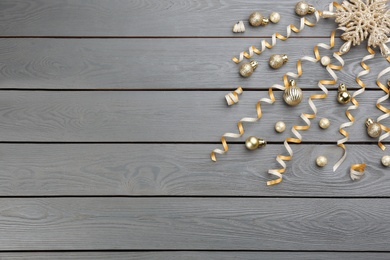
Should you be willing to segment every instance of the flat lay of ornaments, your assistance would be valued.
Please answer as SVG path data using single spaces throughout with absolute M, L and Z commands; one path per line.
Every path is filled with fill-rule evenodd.
M 304 138 L 304 131 L 311 129 L 311 121 L 317 116 L 318 110 L 313 100 L 319 102 L 326 98 L 334 98 L 341 105 L 345 106 L 345 113 L 337 116 L 345 117 L 345 122 L 339 126 L 340 138 L 335 145 L 339 146 L 343 153 L 340 159 L 333 166 L 334 173 L 348 156 L 347 149 L 349 137 L 348 129 L 356 122 L 352 110 L 362 109 L 359 105 L 358 96 L 364 94 L 366 85 L 362 77 L 370 73 L 377 73 L 375 84 L 383 91 L 383 95 L 374 105 L 383 113 L 377 118 L 367 117 L 365 123 L 367 135 L 377 141 L 379 149 L 385 150 L 387 146 L 383 144 L 390 135 L 389 121 L 383 120 L 390 117 L 389 99 L 390 85 L 390 50 L 386 44 L 390 41 L 388 37 L 390 30 L 390 10 L 387 5 L 388 0 L 346 0 L 341 3 L 333 2 L 329 4 L 329 10 L 317 10 L 315 6 L 304 1 L 300 1 L 290 6 L 300 18 L 300 25 L 289 24 L 285 35 L 277 32 L 271 36 L 271 40 L 262 40 L 259 49 L 257 44 L 250 46 L 247 51 L 242 51 L 239 56 L 231 58 L 238 66 L 238 77 L 250 78 L 255 73 L 260 63 L 268 63 L 269 67 L 276 71 L 288 62 L 296 62 L 296 71 L 288 72 L 284 74 L 282 79 L 275 79 L 275 84 L 268 89 L 269 97 L 260 99 L 256 105 L 256 111 L 257 117 L 244 117 L 236 123 L 238 131 L 234 133 L 224 133 L 221 138 L 222 149 L 216 148 L 211 153 L 211 161 L 217 161 L 217 157 L 227 153 L 229 140 L 243 137 L 245 133 L 244 125 L 257 122 L 263 115 L 261 107 L 263 103 L 271 105 L 277 103 L 273 91 L 283 91 L 283 100 L 288 106 L 299 107 L 306 92 L 299 87 L 297 82 L 304 72 L 302 68 L 307 62 L 320 63 L 330 76 L 326 79 L 318 79 L 318 87 L 321 92 L 309 96 L 308 103 L 311 111 L 303 111 L 300 117 L 306 124 L 300 125 L 293 125 L 291 129 L 291 137 L 286 138 L 283 144 L 287 153 L 276 156 L 276 160 L 280 167 L 276 169 L 269 169 L 270 179 L 266 184 L 270 186 L 281 183 L 283 179 L 283 174 L 289 173 L 285 161 L 293 161 L 293 150 L 290 144 L 300 144 Z M 314 27 L 322 18 L 327 22 L 335 22 L 338 26 L 337 30 L 330 32 L 329 43 L 319 43 L 314 46 L 302 46 L 308 53 L 313 49 L 313 55 L 305 55 L 298 60 L 292 61 L 288 59 L 288 53 L 264 54 L 268 49 L 272 49 L 279 41 L 287 41 L 292 33 L 298 33 L 308 27 Z M 365 44 L 367 53 L 362 55 L 359 72 L 355 79 L 358 89 L 350 92 L 347 85 L 339 80 L 335 72 L 342 70 L 347 62 L 343 58 L 355 45 Z M 276 10 L 267 15 L 265 11 L 255 10 L 248 15 L 247 20 L 241 20 L 234 24 L 232 31 L 236 33 L 245 33 L 245 26 L 262 28 L 270 23 L 278 24 L 283 18 Z M 247 136 L 245 140 L 245 147 L 249 150 L 255 152 L 259 148 L 266 149 L 267 140 L 254 136 Z M 349 173 L 351 180 L 359 180 L 364 176 L 365 166 L 371 162 L 361 162 L 350 166 Z M 387 65 L 379 71 L 371 72 L 366 62 L 374 58 L 378 50 L 381 57 L 387 61 Z M 246 89 L 241 86 L 234 91 L 228 93 L 225 97 L 229 107 L 238 103 L 238 96 Z M 332 55 L 321 56 L 320 49 L 333 50 L 335 43 L 336 32 L 344 42 L 340 48 L 334 51 Z M 326 156 L 320 155 L 314 160 L 317 167 L 322 168 L 331 163 Z M 274 127 L 275 133 L 279 134 L 289 130 L 284 122 L 276 120 Z M 326 131 L 332 123 L 328 118 L 322 117 L 318 124 L 320 131 Z M 390 154 L 378 158 L 384 168 L 390 166 Z M 327 86 L 338 86 L 337 95 L 332 97 L 328 93 Z M 310 72 L 310 67 L 304 70 Z

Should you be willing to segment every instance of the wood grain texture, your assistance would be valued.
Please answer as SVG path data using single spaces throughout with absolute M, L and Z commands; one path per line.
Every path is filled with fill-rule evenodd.
M 261 5 L 242 0 L 237 1 L 233 0 L 218 1 L 208 0 L 177 0 L 173 1 L 165 0 L 156 1 L 150 0 L 115 0 L 111 1 L 97 0 L 68 0 L 64 1 L 58 0 L 3 0 L 0 4 L 0 9 L 3 13 L 0 20 L 0 32 L 2 36 L 226 36 L 230 37 L 241 36 L 270 36 L 276 31 L 285 34 L 286 26 L 291 23 L 299 26 L 299 18 L 294 12 L 295 2 L 287 0 L 278 1 L 277 8 L 273 2 L 262 2 Z M 268 16 L 273 10 L 280 13 L 282 17 L 280 23 L 276 25 L 272 24 L 261 28 L 251 28 L 247 21 L 249 14 L 255 10 L 259 10 Z M 322 35 L 324 31 L 329 31 L 337 27 L 333 21 L 322 21 L 316 28 L 306 29 L 298 35 L 304 36 Z M 244 20 L 247 28 L 245 34 L 234 34 L 231 29 L 238 20 Z M 310 1 L 318 8 L 322 10 L 328 6 L 331 1 L 322 0 Z
M 0 88 L 5 89 L 138 89 L 199 89 L 227 89 L 232 91 L 240 84 L 244 89 L 267 89 L 274 84 L 282 84 L 282 75 L 289 71 L 296 72 L 296 61 L 306 55 L 313 56 L 313 47 L 320 42 L 328 43 L 328 39 L 311 38 L 309 39 L 291 39 L 285 42 L 279 42 L 274 49 L 265 51 L 262 55 L 254 55 L 254 59 L 259 60 L 260 65 L 250 78 L 241 78 L 238 72 L 239 67 L 230 59 L 253 44 L 258 45 L 260 39 L 98 39 L 0 39 Z M 354 47 L 344 58 L 346 63 L 345 69 L 337 73 L 339 80 L 351 88 L 358 88 L 354 78 L 361 70 L 360 61 L 367 53 L 363 45 Z M 317 88 L 319 79 L 331 79 L 327 71 L 319 63 L 303 62 L 303 75 L 297 83 L 303 88 Z M 371 73 L 362 78 L 368 87 L 377 89 L 375 82 L 378 73 L 389 65 L 379 54 L 374 59 L 366 62 L 371 68 Z M 289 61 L 280 70 L 274 70 L 269 67 L 268 62 L 269 57 L 275 53 L 286 53 L 289 57 Z M 331 51 L 321 50 L 321 54 L 331 56 L 333 51 L 337 50 L 343 42 L 337 38 L 335 50 Z M 328 87 L 336 90 L 338 85 Z M 302 49 L 302 41 L 306 47 Z
M 282 183 L 272 187 L 265 186 L 265 182 L 272 178 L 267 172 L 269 168 L 278 166 L 275 159 L 276 155 L 285 152 L 282 145 L 268 145 L 265 149 L 254 152 L 246 151 L 243 145 L 232 145 L 228 154 L 218 157 L 219 161 L 214 164 L 209 158 L 209 152 L 215 145 L 206 144 L 177 145 L 150 144 L 109 144 L 93 144 L 89 145 L 71 144 L 1 144 L 0 149 L 0 196 L 162 196 L 238 196 L 329 197 L 390 197 L 390 177 L 389 170 L 381 165 L 380 158 L 387 153 L 372 145 L 349 145 L 347 161 L 334 174 L 331 167 L 340 158 L 342 151 L 335 145 L 305 145 L 293 146 L 295 154 L 293 161 L 287 163 L 287 169 Z M 365 177 L 359 181 L 352 181 L 348 175 L 350 164 L 367 162 Z M 315 165 L 315 158 L 320 155 L 325 155 L 330 162 L 326 167 L 320 168 Z
M 35 260 L 50 259 L 63 260 L 74 259 L 87 260 L 91 259 L 96 260 L 102 259 L 119 260 L 184 260 L 188 259 L 195 260 L 202 260 L 206 259 L 211 260 L 240 259 L 253 260 L 268 260 L 272 259 L 287 260 L 295 259 L 304 260 L 341 260 L 339 259 L 348 260 L 385 260 L 389 259 L 390 253 L 357 253 L 349 252 L 345 253 L 331 252 L 233 252 L 210 252 L 188 251 L 180 251 L 178 252 L 84 252 L 70 253 L 66 252 L 58 253 L 45 252 L 31 253 L 0 253 L 0 258 L 3 260 Z
M 1 199 L 0 204 L 0 228 L 7 236 L 0 236 L 0 250 L 102 250 L 115 249 L 138 250 L 169 249 L 204 250 L 324 250 L 388 251 L 390 224 L 388 217 L 390 213 L 390 201 L 374 199 L 268 199 L 238 198 L 234 199 L 216 198 L 159 198 L 74 198 L 64 199 Z
M 0 91 L 0 141 L 6 141 L 105 142 L 219 142 L 221 135 L 226 132 L 238 132 L 236 122 L 244 116 L 256 116 L 255 105 L 258 99 L 269 95 L 265 91 L 244 93 L 239 104 L 233 107 L 228 107 L 224 98 L 226 92 L 218 91 L 209 92 L 163 91 L 117 91 L 113 92 L 101 91 L 70 91 L 56 92 L 46 91 Z M 304 124 L 299 116 L 303 112 L 312 112 L 305 100 L 298 106 L 292 108 L 285 105 L 282 100 L 282 92 L 275 92 L 276 97 L 279 101 L 272 105 L 263 104 L 263 117 L 259 122 L 245 125 L 246 135 L 257 135 L 269 141 L 277 141 L 282 142 L 287 137 L 292 135 L 289 130 L 277 136 L 274 130 L 274 124 L 278 121 L 283 120 L 289 129 L 295 124 Z M 319 110 L 317 119 L 313 120 L 313 126 L 311 130 L 302 133 L 304 141 L 329 142 L 335 142 L 342 137 L 337 131 L 340 124 L 346 122 L 345 111 L 347 107 L 339 104 L 335 100 L 336 92 L 332 91 L 326 100 L 315 101 Z M 356 118 L 355 126 L 347 128 L 351 135 L 350 140 L 357 142 L 376 142 L 366 134 L 365 120 L 368 116 L 375 118 L 382 114 L 375 106 L 376 100 L 384 94 L 377 91 L 368 91 L 359 97 L 360 109 L 353 113 Z M 332 123 L 331 127 L 325 131 L 318 128 L 318 122 L 320 117 L 328 117 Z M 319 92 L 307 91 L 305 97 L 310 95 Z M 234 140 L 243 142 L 245 138 Z M 387 118 L 383 123 L 388 124 Z

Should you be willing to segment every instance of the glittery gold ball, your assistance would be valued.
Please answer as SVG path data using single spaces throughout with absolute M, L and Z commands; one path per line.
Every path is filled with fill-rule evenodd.
M 284 63 L 288 61 L 287 55 L 273 54 L 269 59 L 269 64 L 271 68 L 276 69 L 280 68 Z
M 381 125 L 378 123 L 373 123 L 368 126 L 367 131 L 368 135 L 373 138 L 376 138 L 380 136 L 382 132 Z
M 270 15 L 269 20 L 273 23 L 277 23 L 279 22 L 281 17 L 280 18 L 280 14 L 276 12 L 272 12 Z
M 389 167 L 390 165 L 390 156 L 388 155 L 386 155 L 382 157 L 381 161 L 383 165 L 384 166 Z
M 258 62 L 253 60 L 249 62 L 244 62 L 240 67 L 239 72 L 242 77 L 248 77 L 252 75 L 253 71 L 257 68 L 258 64 Z
M 280 121 L 276 123 L 275 126 L 275 131 L 279 133 L 281 133 L 285 131 L 286 127 L 285 123 L 281 121 Z
M 262 25 L 263 21 L 263 20 L 265 17 L 259 12 L 255 12 L 251 13 L 249 17 L 249 21 L 250 25 L 254 26 L 255 27 Z
M 316 158 L 316 162 L 317 166 L 322 167 L 326 166 L 328 162 L 326 157 L 324 156 L 319 156 Z
M 284 92 L 283 98 L 286 103 L 291 106 L 293 106 L 297 105 L 302 102 L 303 95 L 302 91 L 299 87 L 295 86 L 290 86 L 285 89 Z
M 350 102 L 351 98 L 351 96 L 349 92 L 347 91 L 340 91 L 342 92 L 338 92 L 337 99 L 337 101 L 341 104 L 346 104 Z
M 304 16 L 304 15 L 308 14 L 309 10 L 309 4 L 305 3 L 307 2 L 301 1 L 296 4 L 295 9 L 296 14 L 300 16 Z
M 319 125 L 322 129 L 326 129 L 330 126 L 330 122 L 329 119 L 325 118 L 323 118 L 319 121 Z

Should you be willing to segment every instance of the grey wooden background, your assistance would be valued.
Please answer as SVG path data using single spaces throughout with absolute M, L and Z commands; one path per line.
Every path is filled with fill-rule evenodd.
M 357 122 L 349 129 L 348 159 L 335 174 L 331 168 L 343 152 L 334 144 L 339 139 L 338 126 L 347 120 L 344 114 L 346 107 L 335 103 L 336 86 L 330 86 L 329 98 L 315 102 L 320 111 L 310 130 L 303 133 L 304 143 L 292 146 L 295 153 L 294 160 L 287 163 L 288 168 L 283 183 L 267 188 L 268 168 L 277 166 L 275 155 L 284 153 L 283 140 L 292 133 L 276 134 L 272 128 L 276 121 L 283 120 L 289 128 L 300 123 L 299 114 L 310 111 L 306 101 L 292 109 L 281 101 L 281 92 L 276 91 L 277 103 L 263 106 L 264 115 L 259 123 L 246 125 L 246 136 L 255 135 L 268 139 L 269 146 L 255 152 L 246 151 L 243 145 L 244 137 L 231 143 L 229 152 L 216 163 L 210 161 L 209 152 L 220 145 L 218 141 L 223 132 L 236 132 L 236 121 L 245 116 L 255 116 L 255 102 L 266 95 L 270 85 L 281 82 L 281 75 L 294 70 L 296 60 L 305 55 L 311 55 L 314 44 L 325 42 L 336 25 L 330 21 L 321 21 L 315 28 L 309 28 L 256 57 L 261 64 L 252 77 L 245 79 L 238 77 L 238 68 L 230 58 L 277 31 L 284 34 L 286 25 L 300 22 L 294 11 L 295 1 L 185 0 L 0 0 L 0 259 L 390 259 L 390 173 L 379 162 L 384 154 L 366 134 L 364 122 L 368 115 L 375 118 L 382 113 L 375 108 L 375 101 L 384 94 L 375 85 L 376 74 L 388 65 L 379 55 L 368 63 L 373 72 L 363 78 L 367 85 L 367 92 L 358 98 L 361 108 L 353 112 Z M 275 10 L 282 15 L 281 23 L 259 28 L 247 27 L 245 34 L 233 34 L 230 29 L 236 21 L 245 20 L 254 9 L 267 14 Z M 353 90 L 358 88 L 354 77 L 361 71 L 360 60 L 366 54 L 364 46 L 358 46 L 345 56 L 346 66 L 336 75 Z M 297 83 L 305 90 L 305 97 L 318 92 L 317 80 L 330 77 L 322 66 L 303 63 L 304 74 Z M 272 53 L 287 53 L 291 60 L 281 69 L 275 72 L 268 68 L 267 59 Z M 353 183 L 347 174 L 351 163 L 368 163 L 364 179 Z M 245 89 L 238 105 L 227 107 L 223 96 L 240 85 Z M 327 155 L 330 164 L 321 170 L 314 162 L 317 155 Z M 327 131 L 318 128 L 318 119 L 327 116 L 333 123 Z M 330 2 L 319 0 L 310 2 L 321 10 Z M 324 55 L 331 55 L 331 51 L 320 51 Z M 336 48 L 343 42 L 337 38 Z

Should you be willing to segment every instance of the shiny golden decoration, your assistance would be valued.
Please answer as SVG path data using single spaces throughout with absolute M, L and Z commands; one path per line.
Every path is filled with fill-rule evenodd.
M 311 5 L 305 2 L 305 1 L 301 1 L 296 4 L 295 9 L 296 14 L 300 16 L 305 16 L 305 15 L 314 13 L 316 10 L 313 5 Z
M 366 124 L 367 128 L 367 132 L 370 137 L 375 138 L 379 137 L 381 135 L 382 131 L 381 125 L 373 120 L 374 119 L 368 118 L 367 117 Z
M 281 18 L 279 13 L 275 12 L 272 12 L 270 15 L 269 20 L 273 23 L 277 23 L 279 22 Z
M 276 123 L 275 126 L 275 131 L 279 133 L 281 133 L 285 131 L 286 127 L 285 123 L 281 121 L 280 121 Z
M 251 136 L 247 138 L 245 142 L 245 145 L 248 150 L 255 150 L 259 148 L 265 147 L 266 145 L 266 141 L 263 139 L 258 138 L 254 136 Z
M 288 60 L 288 56 L 285 54 L 273 54 L 269 59 L 269 66 L 274 69 L 277 69 L 284 65 Z
M 235 104 L 239 102 L 239 98 L 238 95 L 241 95 L 243 92 L 243 90 L 241 86 L 240 85 L 237 89 L 225 95 L 225 99 L 226 99 L 228 105 L 230 106 Z
M 251 76 L 253 72 L 258 66 L 258 62 L 253 60 L 252 61 L 243 63 L 240 67 L 239 72 L 242 77 L 247 77 Z
M 386 155 L 382 157 L 381 161 L 383 165 L 383 166 L 388 167 L 390 166 L 390 156 L 388 155 Z
M 330 120 L 326 118 L 322 118 L 319 122 L 319 124 L 320 128 L 325 129 L 327 129 L 330 125 Z
M 322 167 L 326 166 L 328 162 L 327 158 L 324 156 L 319 156 L 316 158 L 316 162 L 317 166 Z
M 338 88 L 337 101 L 341 104 L 346 104 L 350 102 L 351 100 L 351 95 L 347 89 L 346 85 L 344 84 L 340 84 Z
M 249 17 L 249 21 L 250 25 L 254 26 L 255 27 L 262 25 L 267 25 L 269 23 L 269 19 L 264 16 L 259 12 L 252 12 Z
M 284 91 L 284 93 L 283 98 L 286 103 L 291 106 L 295 106 L 302 102 L 303 95 L 302 91 L 298 86 L 297 88 L 295 80 L 291 80 L 289 81 L 289 85 Z

